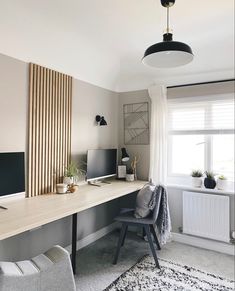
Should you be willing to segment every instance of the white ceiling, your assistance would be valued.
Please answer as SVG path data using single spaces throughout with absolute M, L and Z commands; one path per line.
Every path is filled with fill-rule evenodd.
M 162 83 L 168 85 L 182 84 L 195 82 L 234 78 L 234 0 L 223 1 L 219 0 L 176 0 L 175 6 L 171 8 L 170 13 L 171 24 L 174 34 L 174 39 L 188 44 L 192 47 L 195 57 L 192 63 L 180 68 L 168 69 L 154 69 L 146 67 L 140 62 L 146 48 L 154 43 L 161 41 L 165 23 L 166 9 L 160 5 L 160 0 L 22 0 L 0 0 L 0 53 L 8 55 L 29 62 L 34 62 L 71 75 L 78 79 L 106 88 L 116 91 L 124 91 L 144 89 L 153 83 Z

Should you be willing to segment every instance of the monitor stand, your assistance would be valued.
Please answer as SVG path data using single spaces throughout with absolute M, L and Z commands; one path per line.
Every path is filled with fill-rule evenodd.
M 101 185 L 103 184 L 111 184 L 111 182 L 103 180 L 95 180 L 91 182 L 90 180 L 88 183 L 90 185 L 100 187 L 105 185 Z

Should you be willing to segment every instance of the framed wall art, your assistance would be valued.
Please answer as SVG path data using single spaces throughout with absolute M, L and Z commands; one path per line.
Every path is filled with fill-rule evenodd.
M 149 143 L 149 103 L 147 102 L 141 102 L 143 103 L 139 103 L 125 104 L 123 105 L 124 127 L 124 144 L 127 145 L 148 145 Z

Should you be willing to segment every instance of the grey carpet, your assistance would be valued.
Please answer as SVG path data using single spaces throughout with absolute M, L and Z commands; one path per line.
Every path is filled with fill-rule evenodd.
M 92 244 L 78 251 L 77 256 L 77 269 L 78 275 L 75 276 L 77 290 L 82 291 L 99 291 L 103 290 L 122 274 L 132 266 L 144 255 L 149 252 L 148 243 L 144 241 L 139 237 L 132 233 L 128 233 L 126 241 L 124 246 L 121 250 L 120 256 L 117 265 L 112 265 L 113 256 L 116 248 L 118 234 L 117 230 Z M 227 255 L 215 252 L 193 247 L 186 245 L 172 242 L 164 246 L 158 254 L 160 258 L 168 259 L 182 264 L 191 266 L 229 279 L 234 279 L 234 257 Z

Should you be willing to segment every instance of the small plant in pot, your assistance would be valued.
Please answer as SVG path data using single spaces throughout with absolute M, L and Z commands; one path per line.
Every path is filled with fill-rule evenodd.
M 195 187 L 201 187 L 202 185 L 202 178 L 203 174 L 201 170 L 193 170 L 191 174 L 192 180 L 192 186 Z
M 64 180 L 63 182 L 66 184 L 71 185 L 69 184 L 74 184 L 78 181 L 76 181 L 80 176 L 80 178 L 85 176 L 86 171 L 82 169 L 78 166 L 77 165 L 74 161 L 71 161 L 65 169 Z
M 225 190 L 227 186 L 227 179 L 224 175 L 220 175 L 217 180 L 217 189 L 220 190 Z
M 78 174 L 78 169 L 75 163 L 76 162 L 71 161 L 65 169 L 64 179 L 63 180 L 64 184 L 70 185 L 75 183 L 75 180 Z
M 205 188 L 212 189 L 214 189 L 216 185 L 215 176 L 215 174 L 214 173 L 210 171 L 206 171 L 205 174 L 206 176 L 204 180 L 204 184 Z
M 131 182 L 132 182 L 136 179 L 135 178 L 134 172 L 132 168 L 128 168 L 130 169 L 127 169 L 126 177 L 126 181 Z

